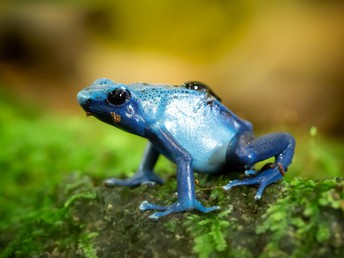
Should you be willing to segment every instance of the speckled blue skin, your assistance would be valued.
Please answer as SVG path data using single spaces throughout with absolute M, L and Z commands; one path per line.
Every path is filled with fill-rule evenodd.
M 208 212 L 219 209 L 219 207 L 205 207 L 195 198 L 194 171 L 201 173 L 213 173 L 221 171 L 225 167 L 244 168 L 246 174 L 252 176 L 240 181 L 235 179 L 222 188 L 227 190 L 235 186 L 244 185 L 259 185 L 255 198 L 261 199 L 264 188 L 282 178 L 292 160 L 295 144 L 294 138 L 286 133 L 278 133 L 268 134 L 257 138 L 253 137 L 252 125 L 247 121 L 240 119 L 219 101 L 210 89 L 199 87 L 197 82 L 190 82 L 180 86 L 164 85 L 151 85 L 143 83 L 136 83 L 127 85 L 113 82 L 108 79 L 98 79 L 89 87 L 84 89 L 77 94 L 78 101 L 88 115 L 93 115 L 102 121 L 134 134 L 147 138 L 149 142 L 145 150 L 142 161 L 137 172 L 133 178 L 122 180 L 114 178 L 107 179 L 104 183 L 107 187 L 120 186 L 135 186 L 146 183 L 164 183 L 153 171 L 154 166 L 160 153 L 177 165 L 177 183 L 178 199 L 176 203 L 168 206 L 162 206 L 151 204 L 145 201 L 140 205 L 140 210 L 159 210 L 149 217 L 153 220 L 171 213 L 195 209 L 201 212 Z M 275 157 L 275 162 L 268 165 L 259 173 L 253 169 L 254 164 L 271 157 Z M 192 85 L 197 87 L 187 87 Z

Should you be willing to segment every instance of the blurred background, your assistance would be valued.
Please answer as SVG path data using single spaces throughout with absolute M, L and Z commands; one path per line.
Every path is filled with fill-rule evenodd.
M 186 0 L 163 1 L 159 0 L 107 1 L 32 1 L 26 4 L 21 1 L 0 1 L 0 86 L 16 98 L 39 104 L 41 108 L 47 107 L 59 111 L 82 113 L 75 100 L 76 93 L 99 77 L 108 77 L 115 81 L 127 83 L 139 81 L 154 83 L 180 84 L 190 80 L 198 80 L 209 84 L 222 98 L 224 103 L 241 116 L 252 121 L 259 129 L 279 125 L 285 125 L 307 131 L 313 125 L 324 133 L 333 136 L 343 136 L 344 78 L 344 5 L 342 1 L 294 1 L 214 0 Z

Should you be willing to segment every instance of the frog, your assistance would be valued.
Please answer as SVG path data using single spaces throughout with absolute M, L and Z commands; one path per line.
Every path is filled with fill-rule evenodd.
M 138 83 L 118 83 L 106 78 L 101 78 L 94 81 L 90 86 L 83 89 L 77 94 L 77 99 L 87 116 L 93 116 L 101 121 L 132 134 L 142 137 L 148 140 L 142 159 L 135 174 L 130 178 L 123 179 L 115 178 L 106 179 L 103 183 L 108 188 L 120 186 L 134 187 L 146 184 L 163 184 L 164 180 L 155 173 L 154 168 L 159 156 L 163 155 L 169 160 L 176 164 L 177 198 L 175 203 L 165 206 L 143 201 L 139 207 L 141 211 L 155 210 L 148 218 L 155 220 L 170 214 L 194 210 L 203 213 L 207 213 L 220 209 L 219 206 L 205 207 L 196 197 L 194 172 L 215 175 L 232 171 L 243 171 L 246 177 L 230 181 L 220 188 L 227 191 L 235 187 L 253 185 L 258 187 L 254 197 L 255 201 L 261 199 L 264 189 L 268 186 L 282 179 L 292 161 L 295 148 L 295 138 L 287 132 L 269 133 L 258 137 L 254 136 L 252 124 L 248 121 L 240 118 L 222 103 L 220 98 L 207 84 L 197 81 L 189 81 L 179 85 Z M 255 164 L 272 158 L 275 162 L 269 162 L 260 169 L 255 169 Z

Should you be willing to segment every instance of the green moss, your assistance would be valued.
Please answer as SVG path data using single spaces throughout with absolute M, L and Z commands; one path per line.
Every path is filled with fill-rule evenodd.
M 186 218 L 185 224 L 188 230 L 194 238 L 194 244 L 193 251 L 201 257 L 209 257 L 209 255 L 215 252 L 221 252 L 227 249 L 226 235 L 227 237 L 228 232 L 227 228 L 231 225 L 227 219 L 227 215 L 231 212 L 227 210 L 217 214 L 211 214 L 205 218 L 199 215 L 191 215 Z
M 90 237 L 95 235 L 84 230 L 85 226 L 73 213 L 72 205 L 78 200 L 83 199 L 94 199 L 96 194 L 92 185 L 89 181 L 79 175 L 78 178 L 84 184 L 80 184 L 72 191 L 66 191 L 66 195 L 59 196 L 62 202 L 65 199 L 64 205 L 58 205 L 58 199 L 56 204 L 51 202 L 52 196 L 47 196 L 41 208 L 32 211 L 27 214 L 15 218 L 15 221 L 12 221 L 11 227 L 7 226 L 2 228 L 3 232 L 8 230 L 13 233 L 13 238 L 0 255 L 0 257 L 29 257 L 38 256 L 49 250 L 53 250 L 56 252 L 63 250 L 71 249 L 75 244 L 76 240 L 80 246 L 80 250 L 84 253 L 86 257 L 95 257 L 88 254 L 91 252 Z M 69 189 L 67 181 L 64 185 L 65 189 Z M 76 175 L 71 176 L 75 178 Z
M 343 205 L 344 197 L 344 179 L 331 179 L 323 180 L 318 182 L 305 179 L 294 179 L 286 181 L 289 193 L 287 197 L 277 201 L 276 204 L 271 206 L 263 216 L 263 220 L 261 224 L 257 226 L 256 233 L 259 234 L 267 233 L 269 244 L 265 247 L 264 252 L 291 255 L 294 257 L 299 257 L 307 254 L 314 253 L 314 250 L 319 250 L 319 246 L 331 246 L 331 243 L 343 241 L 340 239 L 334 239 L 336 234 L 336 230 L 343 231 L 343 225 L 336 229 L 336 221 L 332 220 L 334 215 L 329 212 L 331 210 L 343 219 L 344 209 Z M 286 251 L 284 246 L 293 246 L 293 251 Z M 333 250 L 332 255 L 339 255 L 339 250 Z
M 98 234 L 97 232 L 93 232 L 83 236 L 79 239 L 78 244 L 78 249 L 80 249 L 85 257 L 88 258 L 97 258 L 96 249 L 95 250 L 93 239 L 98 236 Z

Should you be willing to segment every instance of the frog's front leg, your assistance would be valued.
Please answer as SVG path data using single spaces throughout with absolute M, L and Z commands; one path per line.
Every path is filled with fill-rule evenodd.
M 255 163 L 265 160 L 271 157 L 275 157 L 275 163 L 268 165 L 266 169 L 252 177 L 241 180 L 230 181 L 226 186 L 222 187 L 227 190 L 235 186 L 248 185 L 258 185 L 259 187 L 254 199 L 260 199 L 266 186 L 279 180 L 284 176 L 284 174 L 291 162 L 294 154 L 295 144 L 295 140 L 290 134 L 284 133 L 273 133 L 254 138 L 249 134 L 244 134 L 240 136 L 238 140 L 233 142 L 228 153 L 230 160 L 244 165 L 248 168 L 252 168 Z M 249 169 L 245 174 L 252 174 L 253 170 Z
M 153 213 L 149 218 L 156 220 L 171 213 L 181 212 L 194 209 L 203 212 L 209 212 L 220 208 L 216 206 L 212 207 L 204 207 L 195 197 L 195 191 L 194 178 L 192 166 L 192 156 L 182 147 L 180 145 L 167 130 L 158 126 L 153 126 L 148 133 L 148 138 L 155 144 L 163 149 L 175 162 L 177 166 L 177 189 L 178 195 L 177 202 L 171 205 L 163 206 L 152 204 L 145 201 L 140 205 L 140 210 L 160 210 L 160 212 Z
M 128 186 L 132 187 L 137 186 L 143 184 L 156 184 L 154 183 L 162 184 L 164 181 L 153 172 L 154 165 L 156 164 L 159 154 L 159 153 L 150 142 L 146 146 L 141 163 L 136 174 L 132 178 L 126 179 L 109 178 L 104 181 L 104 185 L 107 187 L 122 186 Z

